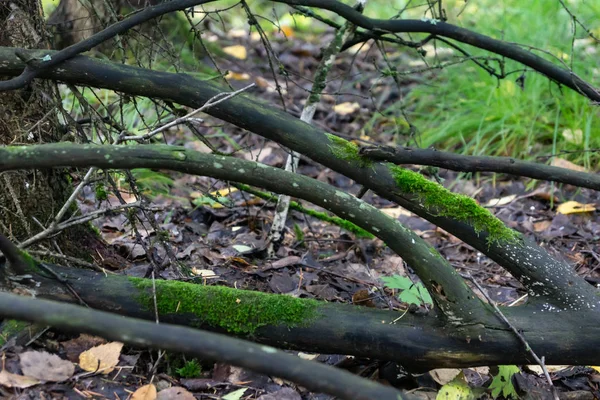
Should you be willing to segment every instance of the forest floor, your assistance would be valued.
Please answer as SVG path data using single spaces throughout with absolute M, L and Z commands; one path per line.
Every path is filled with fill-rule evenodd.
M 144 276 L 152 260 L 165 267 L 160 274 L 161 279 L 179 279 L 185 270 L 199 282 L 363 306 L 402 310 L 407 309 L 392 290 L 383 287 L 382 276 L 402 275 L 418 280 L 409 266 L 379 239 L 359 238 L 339 227 L 291 210 L 284 239 L 274 259 L 266 259 L 264 249 L 275 205 L 210 178 L 154 171 L 167 177 L 160 188 L 150 180 L 139 179 L 139 185 L 162 211 L 141 215 L 138 229 L 150 251 L 146 254 L 124 214 L 113 215 L 94 221 L 105 239 L 129 262 L 124 265 L 102 265 L 112 271 L 132 276 Z M 439 171 L 445 187 L 474 198 L 511 227 L 533 238 L 554 256 L 565 260 L 591 284 L 600 285 L 600 216 L 594 208 L 600 206 L 600 197 L 596 191 L 509 176 L 482 173 L 470 175 L 443 170 Z M 328 395 L 311 393 L 289 382 L 219 363 L 215 364 L 174 355 L 125 348 L 115 372 L 107 375 L 82 375 L 72 384 L 47 384 L 25 389 L 19 398 L 129 398 L 135 390 L 151 381 L 159 388 L 178 386 L 177 398 L 218 399 L 331 399 Z M 313 121 L 316 126 L 362 143 L 419 146 L 418 132 L 410 132 L 402 115 L 401 97 L 415 84 L 436 84 L 434 68 L 395 84 L 380 75 L 386 64 L 379 53 L 370 45 L 340 55 Z M 283 91 L 281 95 L 275 90 L 276 84 L 264 60 L 266 55 L 253 36 L 231 34 L 224 39 L 248 49 L 246 58 L 222 57 L 221 66 L 230 71 L 231 84 L 237 88 L 256 82 L 251 93 L 279 106 L 284 98 L 288 112 L 299 116 L 311 86 L 310 78 L 319 60 L 321 42 L 273 40 L 272 45 L 289 74 L 287 79 L 279 75 Z M 441 253 L 458 271 L 470 273 L 499 305 L 511 306 L 525 301 L 525 292 L 517 280 L 484 255 L 439 228 L 369 191 L 364 199 L 412 229 Z M 340 355 L 299 353 L 300 357 L 318 360 L 406 390 L 417 389 L 426 398 L 434 398 L 440 387 L 462 371 L 439 371 L 414 376 L 389 363 Z M 281 168 L 288 153 L 278 145 L 207 117 L 202 132 L 220 151 Z M 569 392 L 582 398 L 600 397 L 600 373 L 592 368 L 562 366 L 549 368 L 559 392 Z M 50 331 L 32 346 L 75 359 L 80 352 L 101 342 L 86 336 L 74 337 Z M 360 185 L 303 157 L 298 173 L 330 183 L 349 193 L 358 194 Z M 463 370 L 464 378 L 472 387 L 487 388 L 498 369 L 493 366 Z M 519 390 L 536 398 L 534 387 L 543 383 L 538 366 L 523 366 Z M 187 130 L 178 128 L 167 135 L 168 142 L 207 152 L 207 147 Z M 119 203 L 113 195 L 100 202 L 92 188 L 80 195 L 79 204 L 83 213 Z M 590 205 L 590 211 L 565 214 L 557 212 L 557 206 L 569 201 Z M 421 61 L 398 52 L 387 54 L 393 63 L 417 65 Z M 148 215 L 158 223 L 164 242 L 147 221 Z M 172 249 L 176 260 L 168 260 L 166 245 Z M 121 194 L 125 199 L 136 200 L 125 188 Z M 323 211 L 307 203 L 302 205 Z

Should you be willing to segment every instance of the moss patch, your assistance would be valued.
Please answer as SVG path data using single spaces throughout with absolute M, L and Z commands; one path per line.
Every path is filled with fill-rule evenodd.
M 453 193 L 442 186 L 427 179 L 420 174 L 392 164 L 388 164 L 389 169 L 399 189 L 403 192 L 416 195 L 426 208 L 435 211 L 439 215 L 452 218 L 472 226 L 476 233 L 484 232 L 488 234 L 488 243 L 495 242 L 517 242 L 519 237 L 518 233 L 506 227 L 504 223 L 486 209 L 482 207 L 473 199 L 467 196 Z
M 327 133 L 325 134 L 331 143 L 332 144 L 328 146 L 330 150 L 335 157 L 347 161 L 356 162 L 362 167 L 369 167 L 373 165 L 373 161 L 367 158 L 360 155 L 358 146 L 354 143 L 351 142 L 332 134 Z
M 204 323 L 222 328 L 229 332 L 237 334 L 251 334 L 259 327 L 270 325 L 300 326 L 307 323 L 316 316 L 316 309 L 320 302 L 309 299 L 300 299 L 282 295 L 267 294 L 259 292 L 239 290 L 221 286 L 205 286 L 176 281 L 156 281 L 156 292 L 159 314 L 192 314 Z M 136 287 L 142 290 L 139 301 L 150 310 L 154 308 L 151 291 L 152 284 L 151 280 L 136 278 L 128 278 Z

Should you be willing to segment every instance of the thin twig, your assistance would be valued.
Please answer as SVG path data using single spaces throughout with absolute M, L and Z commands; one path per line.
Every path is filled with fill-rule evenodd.
M 533 350 L 525 338 L 521 333 L 505 316 L 490 297 L 487 292 L 469 273 L 465 274 L 459 274 L 464 278 L 470 280 L 478 289 L 481 292 L 488 302 L 493 308 L 496 314 L 513 332 L 521 343 L 522 343 L 526 350 L 540 366 L 547 381 L 552 388 L 553 395 L 555 400 L 559 400 L 558 394 L 545 365 L 544 357 L 540 358 Z

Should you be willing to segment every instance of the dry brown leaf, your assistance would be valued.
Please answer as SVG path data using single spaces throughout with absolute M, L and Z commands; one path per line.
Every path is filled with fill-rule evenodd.
M 107 374 L 113 371 L 115 366 L 118 364 L 120 354 L 124 343 L 116 342 L 112 342 L 107 344 L 97 346 L 82 353 L 79 358 L 79 364 L 82 369 L 89 372 L 98 372 L 103 374 Z
M 11 388 L 21 388 L 21 389 L 33 386 L 41 383 L 40 381 L 34 378 L 29 377 L 8 372 L 5 370 L 0 371 L 0 385 Z
M 76 368 L 73 363 L 58 356 L 44 351 L 28 351 L 20 354 L 20 363 L 23 374 L 27 376 L 41 381 L 60 382 L 68 379 L 72 377 Z
M 552 221 L 550 220 L 543 220 L 541 221 L 535 222 L 533 223 L 533 227 L 535 232 L 540 232 L 544 231 L 549 228 L 552 224 Z
M 336 113 L 343 116 L 351 114 L 359 110 L 360 109 L 360 105 L 356 102 L 345 102 L 335 105 L 333 108 Z
M 133 400 L 153 400 L 157 399 L 157 390 L 154 384 L 149 384 L 141 387 L 136 390 L 132 395 L 130 399 Z
M 247 51 L 245 47 L 241 45 L 234 45 L 232 46 L 228 46 L 223 48 L 223 52 L 233 57 L 241 60 L 245 60 L 247 57 Z
M 461 373 L 461 369 L 451 368 L 439 368 L 441 369 L 436 369 L 429 372 L 432 378 L 438 383 L 442 386 L 450 382 L 455 378 Z
M 563 214 L 583 213 L 595 211 L 595 204 L 593 203 L 588 204 L 584 204 L 574 201 L 568 201 L 561 204 L 557 207 L 557 212 Z
M 265 79 L 261 77 L 256 77 L 254 80 L 255 83 L 259 88 L 264 89 L 268 88 L 270 86 L 268 81 Z
M 195 400 L 195 398 L 192 393 L 191 393 L 182 387 L 172 387 L 160 391 L 158 394 L 157 400 Z
M 102 338 L 86 334 L 80 334 L 80 336 L 76 338 L 67 341 L 61 342 L 61 344 L 66 353 L 67 359 L 75 363 L 79 362 L 79 356 L 82 352 L 91 348 L 98 345 L 106 343 L 106 340 Z
M 586 172 L 586 170 L 584 167 L 580 166 L 562 158 L 554 157 L 551 162 L 551 166 L 553 166 L 557 167 L 564 168 L 575 171 Z

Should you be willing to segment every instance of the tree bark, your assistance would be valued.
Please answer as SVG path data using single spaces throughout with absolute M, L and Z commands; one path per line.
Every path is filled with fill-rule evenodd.
M 279 347 L 313 352 L 349 354 L 393 361 L 413 369 L 423 371 L 441 367 L 465 367 L 482 365 L 529 364 L 534 363 L 514 334 L 500 320 L 460 326 L 448 324 L 435 311 L 425 315 L 407 313 L 401 317 L 401 313 L 340 304 L 317 302 L 305 319 L 296 323 L 263 325 L 250 332 L 239 332 L 235 335 Z M 545 312 L 538 304 L 525 307 L 501 308 L 513 325 L 519 328 L 537 354 L 544 355 L 547 364 L 592 365 L 600 358 L 600 327 L 597 314 L 589 311 Z M 51 265 L 52 270 L 62 276 L 68 276 L 70 285 L 91 308 L 151 320 L 155 320 L 151 280 L 136 279 L 113 275 L 106 277 L 103 273 Z M 158 281 L 166 284 L 158 287 L 156 294 L 159 304 L 164 296 L 179 300 L 172 307 L 159 308 L 161 322 L 178 324 L 232 334 L 231 321 L 225 317 L 208 321 L 204 313 L 196 314 L 186 311 L 200 306 L 218 307 L 222 300 L 220 296 L 202 296 L 203 290 L 211 288 L 189 283 L 168 281 Z M 32 276 L 39 286 L 34 289 L 38 297 L 75 303 L 71 293 L 54 279 L 40 274 Z M 246 301 L 254 296 L 264 296 L 275 305 L 283 296 L 231 289 L 234 295 Z M 255 323 L 256 319 L 249 318 L 247 325 Z M 301 302 L 309 302 L 305 299 L 292 299 Z M 263 312 L 263 308 L 256 308 L 258 314 Z M 245 324 L 239 318 L 236 323 Z

